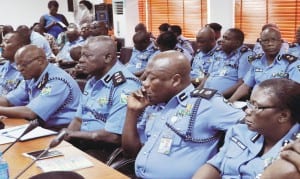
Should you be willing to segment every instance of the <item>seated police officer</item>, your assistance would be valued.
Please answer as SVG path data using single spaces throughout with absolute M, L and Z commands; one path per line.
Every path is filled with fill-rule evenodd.
M 140 82 L 132 73 L 128 71 L 124 65 L 117 61 L 116 52 L 116 48 L 112 39 L 108 36 L 98 36 L 88 38 L 82 48 L 81 57 L 79 61 L 78 67 L 83 72 L 92 76 L 87 82 L 75 117 L 66 130 L 67 134 L 66 139 L 78 147 L 99 159 L 105 161 L 110 153 L 121 143 L 121 136 L 124 122 L 127 103 L 127 95 L 136 90 L 140 87 Z
M 15 63 L 15 54 L 18 49 L 25 45 L 28 45 L 30 42 L 29 38 L 26 38 L 19 33 L 17 32 L 13 32 L 6 34 L 3 39 L 3 41 L 1 45 L 2 49 L 2 57 L 7 60 L 0 68 L 0 96 L 4 96 L 5 95 L 19 86 L 19 85 L 23 79 L 23 77 L 17 69 Z
M 30 120 L 38 118 L 42 126 L 50 129 L 57 130 L 67 126 L 70 122 L 70 118 L 75 114 L 79 101 L 79 96 L 81 92 L 78 85 L 74 79 L 63 70 L 47 61 L 44 51 L 40 48 L 34 45 L 27 45 L 17 50 L 15 57 L 16 66 L 26 81 L 19 86 L 19 87 L 9 93 L 4 97 L 0 97 L 0 114 L 12 118 L 24 118 Z
M 122 146 L 126 154 L 132 157 L 137 156 L 135 163 L 135 171 L 137 176 L 143 178 L 190 178 L 199 166 L 203 164 L 217 152 L 217 147 L 221 131 L 226 130 L 245 116 L 243 111 L 232 107 L 223 101 L 224 98 L 220 95 L 215 95 L 216 90 L 207 89 L 195 90 L 190 81 L 190 64 L 186 57 L 181 53 L 173 50 L 158 53 L 150 60 L 142 76 L 142 88 L 128 97 L 128 104 L 125 124 L 122 137 Z
M 150 34 L 146 31 L 139 31 L 135 33 L 133 37 L 134 46 L 131 57 L 127 65 L 128 70 L 130 71 L 137 76 L 140 76 L 145 68 L 148 62 L 148 61 L 157 50 L 157 49 L 154 45 L 154 44 L 150 39 Z

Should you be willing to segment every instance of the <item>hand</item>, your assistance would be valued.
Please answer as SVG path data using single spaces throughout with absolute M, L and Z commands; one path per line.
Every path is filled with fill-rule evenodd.
M 137 91 L 132 93 L 127 99 L 127 108 L 130 110 L 137 111 L 141 112 L 142 111 L 149 105 L 150 105 L 150 101 L 149 101 L 148 97 L 147 97 L 144 89 L 141 89 Z
M 66 132 L 64 139 L 65 140 L 69 141 L 72 137 L 72 135 L 73 131 L 66 128 L 65 128 L 61 130 Z
M 290 162 L 300 171 L 300 139 L 298 139 L 293 142 L 288 144 L 284 147 L 283 148 L 280 154 L 280 156 L 281 158 L 286 160 Z

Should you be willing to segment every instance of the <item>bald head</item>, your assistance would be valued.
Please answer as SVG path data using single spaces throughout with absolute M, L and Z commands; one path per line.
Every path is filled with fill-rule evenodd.
M 215 33 L 213 29 L 209 27 L 204 27 L 200 29 L 196 36 L 196 39 L 198 47 L 202 52 L 206 53 L 208 52 L 215 47 L 216 43 Z
M 35 45 L 27 45 L 22 47 L 16 52 L 15 57 L 16 59 L 20 59 L 20 57 L 27 57 L 38 56 L 42 57 L 45 61 L 47 61 L 45 53 L 43 50 L 43 49 L 40 48 Z
M 261 32 L 261 38 L 264 39 L 262 38 L 268 34 L 273 34 L 271 35 L 277 38 L 277 39 L 281 39 L 281 33 L 278 28 L 270 27 L 267 28 Z
M 209 40 L 215 40 L 215 34 L 213 29 L 209 27 L 204 27 L 202 28 L 201 28 L 197 34 L 197 38 L 201 37 L 206 39 Z

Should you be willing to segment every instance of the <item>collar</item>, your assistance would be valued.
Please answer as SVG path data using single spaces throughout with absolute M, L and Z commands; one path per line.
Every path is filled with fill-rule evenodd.
M 108 85 L 109 87 L 112 80 L 111 79 L 114 73 L 115 73 L 121 70 L 122 71 L 121 69 L 123 68 L 121 64 L 119 64 L 121 63 L 117 61 L 111 69 L 103 76 L 100 80 L 104 85 L 108 87 Z
M 188 100 L 186 100 L 190 97 L 190 93 L 194 90 L 194 86 L 191 84 L 188 86 L 180 92 L 170 100 L 171 101 L 167 103 L 173 103 L 173 102 L 181 105 L 185 107 L 187 106 L 187 104 Z
M 44 78 L 47 73 L 48 75 L 48 72 L 51 66 L 50 62 L 46 67 L 42 73 L 36 81 L 33 81 L 36 79 L 31 79 L 30 82 L 31 83 L 35 84 L 33 85 L 37 87 L 39 84 Z

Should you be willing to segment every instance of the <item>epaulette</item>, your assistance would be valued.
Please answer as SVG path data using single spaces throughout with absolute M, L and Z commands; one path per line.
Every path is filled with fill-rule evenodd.
M 179 39 L 178 42 L 182 45 L 187 41 L 189 40 L 187 40 Z
M 125 82 L 126 80 L 126 79 L 121 71 L 117 71 L 119 72 L 114 73 L 112 77 L 113 82 L 114 86 L 117 86 Z
M 284 54 L 280 56 L 279 56 L 278 60 L 279 58 L 279 60 L 284 59 L 288 61 L 290 63 L 292 63 L 296 61 L 297 59 L 297 57 L 290 54 Z
M 195 89 L 195 90 L 191 92 L 191 97 L 201 97 L 205 99 L 209 99 L 212 98 L 217 91 L 218 90 L 206 88 L 201 88 L 203 89 Z
M 241 53 L 245 53 L 245 52 L 249 51 L 249 48 L 244 46 L 244 48 L 243 46 L 240 50 Z
M 263 55 L 263 53 L 259 53 L 261 54 L 251 55 L 249 55 L 248 58 L 248 62 L 251 63 L 255 60 L 258 59 L 260 59 Z
M 37 86 L 37 88 L 41 90 L 41 89 L 45 88 L 44 87 L 47 83 L 49 79 L 47 78 L 49 78 L 49 74 L 47 73 L 46 73 L 41 80 Z
M 289 43 L 289 48 L 293 48 L 297 46 L 297 43 Z
M 180 52 L 183 53 L 185 51 L 181 48 L 177 47 L 175 47 L 175 50 Z

